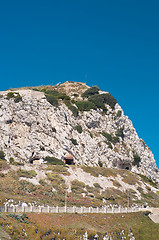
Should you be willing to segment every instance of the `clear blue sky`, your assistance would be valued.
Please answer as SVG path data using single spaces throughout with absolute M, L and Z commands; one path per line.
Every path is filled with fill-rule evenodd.
M 159 124 L 158 126 L 159 115 L 158 105 L 159 79 L 159 1 L 152 1 L 118 0 L 111 1 L 103 0 L 55 0 L 18 0 L 0 0 L 0 91 L 13 87 L 44 85 L 68 81 L 66 80 L 86 82 L 89 86 L 97 85 L 103 90 L 109 91 L 117 100 L 132 121 L 140 137 L 144 139 L 146 143 L 152 150 L 159 167 L 159 153 L 158 149 L 159 141 Z

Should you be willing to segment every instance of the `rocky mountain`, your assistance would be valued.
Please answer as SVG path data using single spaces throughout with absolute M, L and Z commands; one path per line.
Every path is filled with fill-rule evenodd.
M 42 86 L 34 88 L 25 88 L 9 90 L 0 92 L 0 158 L 4 158 L 8 161 L 37 163 L 41 163 L 48 160 L 53 161 L 60 160 L 77 165 L 96 166 L 101 166 L 111 168 L 127 169 L 145 175 L 159 183 L 159 174 L 153 154 L 148 146 L 139 138 L 133 125 L 129 118 L 126 116 L 114 97 L 110 93 L 101 91 L 98 87 L 88 87 L 85 83 L 68 82 L 55 86 Z

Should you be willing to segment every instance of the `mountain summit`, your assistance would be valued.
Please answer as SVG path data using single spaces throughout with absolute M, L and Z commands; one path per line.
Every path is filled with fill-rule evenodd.
M 23 88 L 4 91 L 0 93 L 0 140 L 1 144 L 0 149 L 1 159 L 5 158 L 8 161 L 39 163 L 46 161 L 59 161 L 70 164 L 92 166 L 101 166 L 111 168 L 125 169 L 142 174 L 159 183 L 159 174 L 154 157 L 149 147 L 138 136 L 132 123 L 124 113 L 114 97 L 110 93 L 102 91 L 96 86 L 90 87 L 83 83 L 75 82 L 66 82 L 62 84 L 54 86 L 43 86 L 31 88 Z

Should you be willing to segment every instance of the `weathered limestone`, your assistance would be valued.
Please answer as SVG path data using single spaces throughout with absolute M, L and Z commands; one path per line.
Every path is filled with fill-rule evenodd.
M 145 144 L 143 140 L 139 138 L 134 128 L 132 123 L 124 113 L 120 106 L 117 103 L 113 111 L 108 105 L 108 112 L 106 115 L 102 115 L 99 110 L 92 110 L 88 112 L 81 112 L 78 117 L 74 117 L 65 104 L 60 104 L 58 108 L 53 107 L 46 99 L 44 93 L 31 90 L 18 90 L 18 91 L 22 97 L 22 102 L 15 103 L 14 99 L 6 99 L 7 92 L 1 92 L 0 105 L 0 140 L 1 144 L 0 148 L 5 152 L 8 162 L 11 156 L 17 161 L 29 162 L 32 156 L 35 158 L 35 163 L 41 162 L 47 156 L 53 156 L 63 160 L 67 154 L 71 154 L 74 158 L 75 164 L 79 165 L 83 164 L 93 166 L 98 166 L 99 160 L 105 167 L 129 168 L 133 171 L 143 174 L 159 182 L 159 175 L 154 157 L 150 149 Z M 123 133 L 124 137 L 119 137 L 119 142 L 108 144 L 108 140 L 100 133 L 104 131 L 115 137 L 117 130 L 123 128 Z M 134 152 L 140 156 L 141 160 L 139 167 L 132 165 Z M 78 124 L 82 126 L 82 133 L 78 133 L 74 128 Z M 78 145 L 74 145 L 70 140 L 72 138 L 76 139 Z M 121 116 L 117 118 L 117 112 L 121 110 Z M 55 127 L 56 132 L 52 131 Z

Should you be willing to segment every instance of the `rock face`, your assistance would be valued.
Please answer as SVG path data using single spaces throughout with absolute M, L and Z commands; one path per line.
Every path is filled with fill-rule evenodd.
M 106 106 L 108 110 L 106 114 L 101 114 L 101 109 L 79 112 L 78 116 L 75 117 L 66 105 L 61 101 L 58 107 L 54 107 L 48 102 L 44 93 L 28 89 L 13 90 L 22 97 L 22 101 L 15 101 L 15 97 L 7 98 L 8 91 L 0 92 L 0 150 L 4 151 L 6 160 L 8 160 L 12 157 L 17 161 L 21 161 L 28 162 L 32 160 L 43 161 L 46 156 L 56 157 L 63 160 L 66 155 L 71 154 L 76 165 L 86 165 L 95 166 L 102 165 L 111 168 L 125 168 L 147 176 L 159 183 L 159 175 L 153 155 L 151 151 L 145 144 L 143 140 L 139 138 L 131 122 L 117 103 L 113 110 L 110 106 Z M 82 132 L 77 131 L 78 124 L 82 127 Z M 87 86 L 82 90 L 84 91 L 88 88 Z M 72 94 L 68 91 L 70 96 Z

